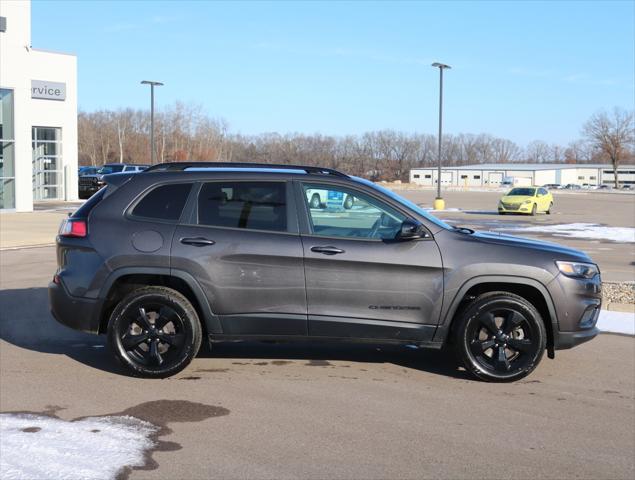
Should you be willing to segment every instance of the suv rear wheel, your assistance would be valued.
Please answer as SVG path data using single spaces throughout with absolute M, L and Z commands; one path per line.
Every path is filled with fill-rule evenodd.
M 129 371 L 132 375 L 153 378 L 161 378 L 170 376 L 184 369 L 198 353 L 201 343 L 202 332 L 198 316 L 190 302 L 181 294 L 173 289 L 162 287 L 145 287 L 133 291 L 121 300 L 112 312 L 108 326 L 108 343 L 115 356 Z
M 514 381 L 524 377 L 533 371 L 540 361 L 546 347 L 546 331 L 542 318 L 534 306 L 522 297 L 508 292 L 489 292 L 479 296 L 461 313 L 455 331 L 455 343 L 458 357 L 468 371 L 480 379 L 488 381 Z

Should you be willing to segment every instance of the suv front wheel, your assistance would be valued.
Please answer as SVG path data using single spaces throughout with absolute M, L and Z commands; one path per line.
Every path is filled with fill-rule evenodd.
M 524 298 L 508 292 L 489 292 L 475 298 L 459 316 L 455 331 L 455 345 L 459 359 L 468 371 L 482 380 L 499 382 L 519 380 L 533 371 L 540 361 L 546 347 L 546 330 L 542 319 L 535 307 Z
M 202 334 L 199 319 L 196 311 L 186 297 L 172 289 L 164 287 L 145 287 L 133 291 L 120 301 L 111 314 L 108 326 L 108 343 L 115 356 L 129 371 L 132 375 L 153 378 L 164 378 L 183 370 L 197 354 L 200 347 Z

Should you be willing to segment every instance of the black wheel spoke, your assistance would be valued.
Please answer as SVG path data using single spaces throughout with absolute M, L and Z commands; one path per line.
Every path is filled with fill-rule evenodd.
M 155 327 L 160 330 L 164 328 L 166 324 L 171 323 L 169 322 L 174 322 L 179 319 L 177 312 L 171 308 L 164 305 L 158 312 L 158 317 L 155 322 Z
M 517 351 L 526 353 L 532 351 L 532 343 L 530 339 L 516 339 L 510 338 L 507 342 L 508 346 L 512 349 Z
M 508 371 L 510 367 L 510 363 L 506 355 L 505 348 L 501 346 L 498 346 L 495 351 L 494 362 L 495 367 L 497 370 Z
M 185 335 L 178 333 L 176 334 L 164 334 L 159 336 L 162 342 L 164 342 L 168 344 L 172 347 L 180 348 L 183 344 L 185 339 Z
M 496 343 L 494 339 L 490 339 L 486 340 L 472 340 L 471 346 L 472 352 L 476 355 L 481 355 L 488 349 L 493 347 Z
M 126 351 L 132 350 L 141 343 L 148 339 L 148 335 L 144 333 L 136 335 L 134 334 L 127 333 L 122 336 L 121 341 L 122 341 L 122 345 Z
M 139 309 L 139 317 L 136 319 L 140 322 L 140 326 L 145 330 L 149 330 L 151 327 L 145 308 L 141 307 Z
M 158 349 L 158 341 L 152 341 L 150 344 L 149 354 L 151 359 L 158 365 L 160 365 L 163 363 L 163 359 Z
M 495 320 L 495 316 L 492 313 L 488 312 L 481 316 L 480 321 L 492 334 L 496 334 L 497 333 L 499 329 L 496 324 Z
M 509 334 L 511 332 L 522 323 L 526 319 L 521 314 L 515 311 L 510 311 L 507 315 L 502 329 L 505 334 Z

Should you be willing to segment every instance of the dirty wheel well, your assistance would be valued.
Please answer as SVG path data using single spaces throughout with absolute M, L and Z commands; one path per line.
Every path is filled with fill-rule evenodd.
M 110 316 L 117 303 L 127 294 L 136 289 L 149 286 L 161 286 L 171 288 L 179 292 L 187 298 L 195 309 L 199 317 L 203 333 L 206 334 L 203 312 L 197 299 L 192 290 L 186 282 L 180 278 L 167 275 L 143 274 L 134 274 L 130 275 L 125 275 L 117 279 L 110 289 L 106 298 L 100 321 L 99 334 L 106 333 Z

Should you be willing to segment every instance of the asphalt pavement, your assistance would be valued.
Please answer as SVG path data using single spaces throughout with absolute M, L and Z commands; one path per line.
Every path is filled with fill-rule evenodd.
M 0 412 L 31 411 L 71 420 L 85 416 L 126 413 L 164 426 L 145 469 L 131 471 L 130 478 L 222 479 L 233 478 L 385 479 L 390 478 L 590 478 L 632 479 L 635 475 L 635 339 L 606 333 L 574 350 L 557 352 L 555 360 L 545 359 L 531 376 L 513 384 L 488 384 L 472 380 L 446 353 L 373 345 L 222 344 L 200 355 L 187 370 L 168 380 L 146 380 L 127 377 L 111 360 L 102 338 L 78 333 L 57 324 L 48 313 L 46 286 L 56 268 L 53 247 L 0 251 Z

